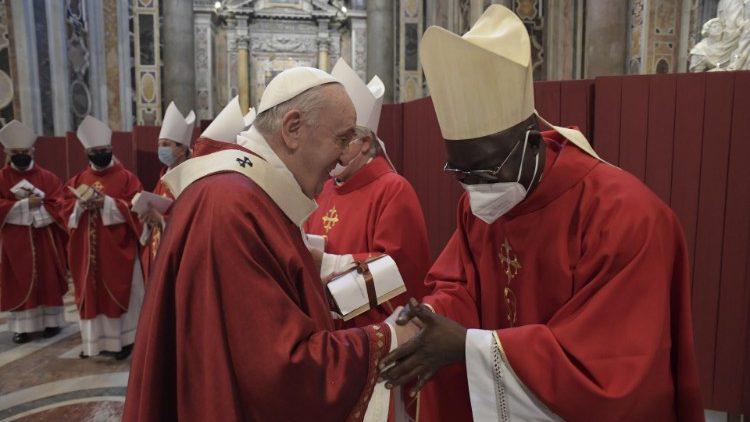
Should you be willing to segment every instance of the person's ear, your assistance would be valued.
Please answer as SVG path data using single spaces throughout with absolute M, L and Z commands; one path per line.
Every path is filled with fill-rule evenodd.
M 362 155 L 368 155 L 370 152 L 373 147 L 374 149 L 373 140 L 371 137 L 367 136 L 363 138 L 362 139 L 362 145 L 361 150 L 360 150 Z
M 283 116 L 281 124 L 281 133 L 283 141 L 288 148 L 295 151 L 300 145 L 302 136 L 302 125 L 301 113 L 297 109 L 292 109 Z

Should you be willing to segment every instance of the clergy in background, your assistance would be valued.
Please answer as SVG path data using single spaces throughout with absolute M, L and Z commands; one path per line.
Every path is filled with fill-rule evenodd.
M 427 325 L 423 332 L 383 362 L 397 361 L 398 365 L 383 374 L 392 386 L 418 376 L 422 385 L 441 365 L 465 362 L 465 375 L 440 371 L 422 395 L 423 415 L 429 421 L 505 420 L 686 421 L 703 419 L 691 325 L 689 259 L 681 226 L 673 212 L 636 177 L 599 159 L 580 131 L 557 127 L 540 134 L 535 113 L 529 36 L 523 22 L 509 9 L 493 4 L 463 38 L 436 26 L 427 29 L 421 42 L 421 58 L 447 152 L 446 172 L 454 175 L 466 191 L 459 204 L 456 230 L 426 278 L 432 293 L 424 298 L 424 305 L 408 306 L 403 316 L 418 316 Z
M 184 162 L 190 155 L 190 147 L 196 115 L 192 110 L 185 118 L 174 103 L 170 102 L 163 119 L 158 141 L 158 158 L 165 167 L 160 171 L 160 178 L 170 169 Z M 156 210 L 152 208 L 139 217 L 144 227 L 144 232 L 141 237 L 143 248 L 141 255 L 144 277 L 144 281 L 148 279 L 150 265 L 157 252 L 163 230 L 166 224 L 166 215 L 161 214 Z M 158 181 L 154 189 L 153 193 L 169 198 L 174 199 L 169 191 Z
M 241 145 L 191 159 L 169 172 L 162 179 L 176 197 L 155 263 L 140 323 L 130 375 L 124 415 L 124 421 L 196 420 L 313 421 L 383 421 L 387 418 L 389 395 L 380 383 L 376 385 L 378 363 L 396 342 L 396 336 L 407 335 L 384 322 L 335 332 L 319 271 L 303 240 L 301 226 L 316 207 L 314 199 L 355 134 L 356 112 L 343 87 L 325 71 L 301 66 L 281 72 L 265 88 L 253 126 L 239 137 Z
M 404 305 L 409 296 L 420 298 L 425 294 L 424 278 L 430 265 L 427 232 L 422 210 L 415 192 L 407 180 L 397 173 L 388 159 L 384 147 L 376 136 L 385 88 L 381 80 L 375 75 L 367 86 L 343 59 L 339 59 L 331 73 L 345 88 L 357 111 L 357 133 L 355 141 L 351 142 L 342 156 L 342 161 L 349 162 L 345 167 L 338 163 L 317 199 L 318 207 L 305 224 L 306 233 L 325 237 L 325 253 L 323 257 L 321 275 L 331 273 L 326 269 L 346 267 L 353 261 L 351 254 L 383 253 L 389 255 L 397 265 L 407 288 L 408 295 L 402 295 L 349 321 L 346 326 L 363 326 L 385 320 L 397 305 Z M 349 261 L 333 265 L 328 260 Z
M 90 164 L 67 182 L 64 213 L 70 234 L 69 249 L 69 261 L 74 282 L 82 341 L 82 358 L 104 353 L 122 359 L 128 356 L 131 350 L 143 297 L 143 278 L 138 249 L 138 239 L 141 233 L 141 228 L 136 216 L 130 212 L 130 203 L 134 195 L 143 188 L 135 175 L 126 169 L 112 154 L 111 139 L 112 132 L 107 124 L 87 115 L 77 130 L 77 136 L 84 147 Z
M 207 128 L 203 131 L 195 142 L 193 149 L 196 156 L 205 155 L 222 150 L 235 148 L 238 134 L 252 124 L 255 117 L 255 111 L 252 107 L 246 114 L 242 112 L 239 101 L 239 96 L 235 96 L 212 121 Z
M 37 136 L 31 129 L 14 119 L 0 130 L 0 142 L 3 146 L 7 162 L 0 172 L 0 249 L 2 253 L 0 260 L 0 311 L 8 312 L 8 329 L 14 333 L 13 341 L 18 344 L 30 341 L 29 333 L 42 331 L 45 338 L 57 335 L 64 324 L 63 295 L 68 291 L 67 270 L 65 251 L 67 236 L 61 214 L 62 183 L 58 177 L 34 161 L 34 146 Z

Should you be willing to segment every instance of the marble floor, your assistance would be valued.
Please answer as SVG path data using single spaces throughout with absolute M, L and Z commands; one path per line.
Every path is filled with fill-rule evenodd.
M 122 412 L 128 376 L 130 360 L 117 361 L 110 357 L 78 358 L 80 350 L 80 337 L 77 312 L 72 295 L 69 293 L 65 298 L 67 324 L 57 336 L 47 339 L 35 334 L 32 341 L 19 346 L 12 342 L 13 333 L 8 330 L 5 314 L 0 313 L 0 421 L 119 421 Z

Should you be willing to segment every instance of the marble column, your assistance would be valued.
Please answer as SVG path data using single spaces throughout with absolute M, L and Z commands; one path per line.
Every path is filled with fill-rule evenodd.
M 622 18 L 629 15 L 628 2 L 620 0 L 587 0 L 586 5 L 584 48 L 584 78 L 593 78 L 598 76 L 623 74 L 626 69 L 628 29 L 628 20 Z
M 329 19 L 318 19 L 318 35 L 317 39 L 318 51 L 318 68 L 324 71 L 328 71 L 328 60 L 329 62 L 328 54 L 328 50 L 331 42 L 328 30 Z
M 367 80 L 371 79 L 374 75 L 378 75 L 385 85 L 386 89 L 384 97 L 384 103 L 393 103 L 394 81 L 394 9 L 392 0 L 367 0 Z
M 237 79 L 239 94 L 240 107 L 243 113 L 246 113 L 249 109 L 250 90 L 249 77 L 249 37 L 242 36 L 237 38 Z
M 192 1 L 186 0 L 162 0 L 162 11 L 163 15 L 162 30 L 162 35 L 164 43 L 163 56 L 164 72 L 163 77 L 165 101 L 174 101 L 181 112 L 185 114 L 194 109 L 195 86 L 194 53 L 194 25 Z
M 470 0 L 470 23 L 473 27 L 473 25 L 481 16 L 484 11 L 484 0 Z

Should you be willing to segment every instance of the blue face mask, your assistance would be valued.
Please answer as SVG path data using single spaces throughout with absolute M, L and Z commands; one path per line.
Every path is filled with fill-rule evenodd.
M 172 148 L 167 146 L 159 146 L 158 149 L 158 157 L 161 162 L 169 167 L 171 167 L 175 163 L 176 159 L 173 152 Z

